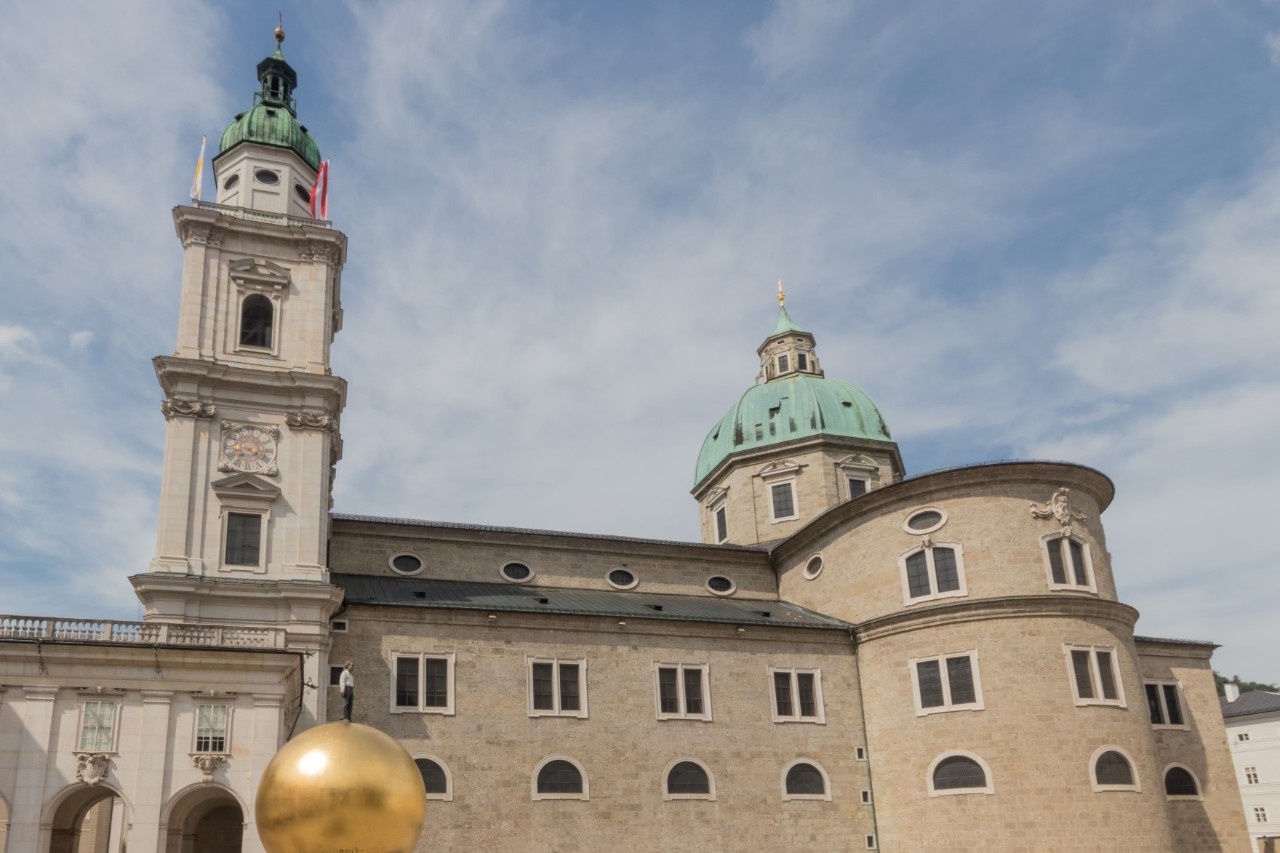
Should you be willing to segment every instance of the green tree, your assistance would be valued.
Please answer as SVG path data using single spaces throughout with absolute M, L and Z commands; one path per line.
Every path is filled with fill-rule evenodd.
M 1214 671 L 1214 675 L 1218 696 L 1225 696 L 1224 685 L 1231 682 L 1237 686 L 1241 694 L 1253 691 L 1280 692 L 1280 687 L 1274 684 L 1250 681 L 1243 681 L 1236 675 L 1228 678 Z

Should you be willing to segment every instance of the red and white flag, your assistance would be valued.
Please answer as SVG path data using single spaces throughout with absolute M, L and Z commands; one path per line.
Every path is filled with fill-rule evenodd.
M 327 202 L 329 161 L 325 160 L 320 164 L 315 181 L 310 191 L 310 211 L 312 218 L 324 220 L 328 219 Z

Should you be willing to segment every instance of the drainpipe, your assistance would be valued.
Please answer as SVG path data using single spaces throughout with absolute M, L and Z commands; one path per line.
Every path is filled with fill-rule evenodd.
M 848 632 L 858 674 L 858 696 L 864 748 L 867 767 L 868 786 L 871 796 L 871 814 L 877 849 L 883 851 L 882 841 L 878 828 L 876 809 L 877 800 L 874 791 L 871 754 L 868 741 L 865 706 L 863 697 L 864 693 L 860 661 L 858 657 L 858 646 L 855 634 L 855 629 L 851 627 Z

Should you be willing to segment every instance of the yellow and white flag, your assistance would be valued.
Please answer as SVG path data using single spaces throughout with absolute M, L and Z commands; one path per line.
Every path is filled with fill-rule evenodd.
M 202 186 L 203 166 L 207 137 L 202 137 L 202 142 L 190 192 L 190 196 L 193 200 L 200 199 L 202 194 Z

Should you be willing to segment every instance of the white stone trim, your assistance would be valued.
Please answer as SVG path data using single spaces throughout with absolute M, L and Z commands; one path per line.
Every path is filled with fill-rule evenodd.
M 1141 792 L 1141 785 L 1136 763 L 1129 752 L 1122 747 L 1112 744 L 1097 747 L 1090 759 L 1088 766 L 1089 778 L 1092 790 L 1096 792 L 1109 792 L 1113 791 L 1130 792 Z M 1096 763 L 1104 753 L 1113 751 L 1117 752 L 1128 761 L 1134 784 L 1128 785 L 1107 785 L 1098 783 Z
M 1157 687 L 1158 702 L 1162 718 L 1166 721 L 1159 723 L 1151 723 L 1153 729 L 1189 730 L 1188 712 L 1182 684 L 1179 680 L 1167 679 L 1147 679 L 1143 681 L 1144 695 L 1147 687 L 1152 686 Z M 1181 723 L 1168 723 L 1170 716 L 1168 712 L 1167 699 L 1164 688 L 1172 686 L 1175 690 L 1179 713 L 1182 719 Z
M 455 716 L 455 652 L 422 652 L 392 651 L 390 655 L 390 671 L 389 712 L 393 714 L 433 714 L 447 716 Z M 397 661 L 401 659 L 415 659 L 419 661 L 417 689 L 419 703 L 415 706 L 401 706 L 396 704 L 397 678 Z M 443 706 L 428 706 L 424 704 L 426 688 L 426 660 L 445 660 L 447 667 L 447 703 Z
M 1101 705 L 1106 706 L 1127 707 L 1116 647 L 1111 646 L 1064 644 L 1064 657 L 1068 673 L 1068 679 L 1074 701 L 1077 706 Z M 1089 671 L 1094 697 L 1082 697 L 1079 692 L 1072 655 L 1074 651 L 1088 652 L 1089 656 Z M 1098 657 L 1098 652 L 1105 652 L 1110 654 L 1112 676 L 1117 695 L 1116 699 L 1107 699 L 1103 694 Z
M 693 720 L 709 722 L 713 720 L 710 690 L 709 663 L 693 664 L 654 661 L 653 666 L 655 715 L 657 720 Z M 675 669 L 677 673 L 677 694 L 679 710 L 675 712 L 666 712 L 662 711 L 660 675 L 661 669 Z M 685 670 L 699 670 L 701 674 L 701 695 L 703 711 L 699 713 L 690 713 L 686 710 L 687 696 L 685 691 L 684 674 Z
M 1053 590 L 1086 591 L 1097 594 L 1096 578 L 1093 567 L 1089 542 L 1078 535 L 1061 531 L 1056 531 L 1041 537 L 1041 551 L 1049 589 Z M 1074 583 L 1074 564 L 1067 541 L 1073 541 L 1080 545 L 1082 550 L 1087 584 L 1083 585 Z M 1053 577 L 1049 548 L 1053 547 L 1052 543 L 1058 546 L 1067 582 L 1062 584 L 1056 582 Z
M 500 576 L 505 582 L 515 584 L 526 584 L 532 582 L 535 578 L 537 574 L 536 570 L 525 560 L 514 559 L 512 560 L 504 560 L 500 565 L 498 570 Z M 529 569 L 529 574 L 526 578 L 520 579 L 516 579 L 509 577 L 506 573 L 506 568 L 514 564 L 522 565 Z
M 805 580 L 814 580 L 820 576 L 825 566 L 824 559 L 820 553 L 815 553 L 806 560 L 802 571 L 802 575 Z
M 1179 762 L 1170 762 L 1164 766 L 1160 773 L 1161 786 L 1166 789 L 1166 776 L 1171 769 L 1178 768 L 1188 772 L 1195 784 L 1198 793 L 1194 795 L 1176 794 L 1170 794 L 1165 791 L 1166 799 L 1184 801 L 1203 801 L 1203 785 L 1197 773 L 1191 767 Z
M 966 573 L 964 564 L 963 547 L 959 542 L 947 541 L 932 541 L 927 535 L 921 543 L 899 554 L 898 560 L 904 605 L 908 606 L 924 602 L 954 597 L 963 597 L 968 595 Z M 945 548 L 953 550 L 955 554 L 958 588 L 954 590 L 937 592 L 937 572 L 933 552 L 935 548 Z M 907 562 L 908 558 L 919 552 L 925 552 L 930 588 L 931 593 L 911 598 Z
M 531 797 L 533 801 L 548 800 L 578 800 L 585 801 L 590 799 L 589 778 L 582 764 L 575 759 L 565 755 L 551 755 L 541 760 L 535 767 L 531 776 Z M 540 793 L 537 789 L 538 776 L 544 767 L 551 762 L 560 760 L 566 762 L 576 767 L 582 780 L 583 789 L 582 793 Z
M 387 564 L 389 569 L 395 574 L 399 576 L 415 576 L 422 573 L 426 567 L 426 561 L 417 553 L 410 551 L 397 551 L 388 557 Z M 405 571 L 396 567 L 394 563 L 396 559 L 404 556 L 411 557 L 417 560 L 419 564 L 417 569 L 410 571 Z
M 424 753 L 413 753 L 413 761 L 424 760 L 431 761 L 441 768 L 446 781 L 446 791 L 442 793 L 426 793 L 426 799 L 430 801 L 452 802 L 454 798 L 454 788 L 451 770 L 447 763 L 434 754 Z
M 955 711 L 978 711 L 985 710 L 981 682 L 978 651 L 974 649 L 965 650 L 916 658 L 910 658 L 908 662 L 912 684 L 913 698 L 916 716 L 924 716 Z M 969 658 L 973 682 L 975 701 L 970 703 L 953 703 L 951 699 L 951 691 L 946 663 L 948 659 Z M 923 707 L 918 675 L 918 664 L 933 661 L 938 662 L 945 704 L 927 708 Z
M 960 750 L 952 750 L 940 754 L 933 759 L 926 770 L 926 785 L 929 797 L 975 794 L 994 795 L 994 785 L 991 769 L 985 760 L 980 756 L 971 752 Z M 984 787 L 945 789 L 939 789 L 935 788 L 934 774 L 939 764 L 945 760 L 954 757 L 961 757 L 974 761 L 983 770 L 985 782 Z
M 772 719 L 776 723 L 798 723 L 825 724 L 825 709 L 820 668 L 800 668 L 771 666 L 767 668 L 768 680 L 768 694 Z M 802 716 L 797 675 L 812 674 L 814 679 L 815 716 Z M 790 676 L 790 693 L 793 711 L 790 715 L 779 714 L 775 684 L 775 674 L 784 673 Z
M 529 717 L 541 717 L 548 716 L 586 719 L 589 715 L 587 689 L 587 660 L 583 658 L 564 658 L 533 656 L 527 656 L 526 660 L 527 686 L 527 712 Z M 535 709 L 534 704 L 534 687 L 533 670 L 534 664 L 552 664 L 552 677 L 553 709 Z M 580 708 L 576 710 L 562 710 L 560 667 L 565 664 L 577 665 Z
M 636 588 L 640 581 L 638 573 L 626 566 L 618 565 L 607 570 L 605 574 L 605 579 L 609 586 L 615 589 L 622 590 L 628 590 Z M 617 583 L 611 578 L 614 571 L 624 571 L 628 573 L 632 576 L 632 581 L 628 584 L 621 584 Z
M 780 777 L 780 787 L 782 801 L 805 800 L 830 802 L 832 798 L 832 791 L 830 779 L 826 770 L 817 760 L 808 758 L 796 758 L 786 764 L 782 769 Z M 817 769 L 823 780 L 824 794 L 789 794 L 786 787 L 787 777 L 791 769 L 800 764 L 807 764 Z
M 906 532 L 913 535 L 924 535 L 932 533 L 942 528 L 948 521 L 949 515 L 943 508 L 931 505 L 914 508 L 903 518 L 902 529 Z M 934 512 L 939 514 L 940 520 L 931 526 L 923 527 L 913 527 L 909 525 L 913 518 L 928 512 Z
M 694 800 L 713 801 L 717 800 L 717 787 L 714 773 L 704 762 L 694 757 L 684 756 L 675 759 L 668 763 L 661 774 L 662 797 L 664 801 Z M 674 794 L 669 791 L 669 775 L 676 766 L 685 762 L 690 762 L 700 767 L 707 775 L 709 792 L 705 794 L 690 794 L 686 793 Z

